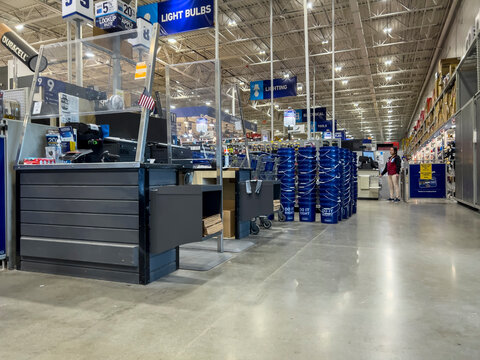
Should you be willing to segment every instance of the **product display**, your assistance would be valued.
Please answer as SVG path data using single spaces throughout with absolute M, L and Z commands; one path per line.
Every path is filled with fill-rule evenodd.
M 278 175 L 278 179 L 281 184 L 281 203 L 284 209 L 284 214 L 286 218 L 286 221 L 293 221 L 294 219 L 296 194 L 295 185 L 295 149 L 291 148 L 280 148 L 277 153 L 279 158 Z

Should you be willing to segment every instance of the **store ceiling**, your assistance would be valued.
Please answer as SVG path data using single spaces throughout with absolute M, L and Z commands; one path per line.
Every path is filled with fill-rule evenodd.
M 397 140 L 404 136 L 429 67 L 452 0 L 337 0 L 335 4 L 336 34 L 335 38 L 336 66 L 336 119 L 353 137 L 373 136 L 378 140 Z M 219 0 L 220 14 L 220 51 L 223 80 L 225 84 L 238 84 L 242 89 L 244 116 L 247 120 L 256 121 L 261 128 L 270 128 L 269 101 L 261 101 L 254 103 L 249 100 L 249 81 L 268 79 L 270 74 L 269 0 Z M 274 24 L 274 77 L 297 76 L 302 87 L 297 97 L 275 99 L 275 130 L 282 130 L 283 110 L 289 108 L 306 108 L 303 9 L 303 0 L 273 0 Z M 66 40 L 66 27 L 61 17 L 61 1 L 17 0 L 12 2 L 1 1 L 0 19 L 13 28 L 20 23 L 25 27 L 17 32 L 36 48 L 43 44 Z M 309 42 L 312 100 L 313 105 L 313 72 L 315 68 L 316 93 L 315 98 L 317 106 L 326 106 L 330 116 L 332 107 L 331 54 L 331 2 L 326 0 L 311 0 L 312 7 L 309 11 Z M 163 38 L 158 54 L 159 64 L 156 83 L 164 90 L 164 64 L 196 61 L 214 58 L 214 30 L 209 29 L 176 35 L 174 43 Z M 6 50 L 0 49 L 0 60 L 4 63 L 12 57 Z M 90 36 L 92 29 L 84 26 L 84 36 Z M 155 2 L 139 0 L 138 5 Z

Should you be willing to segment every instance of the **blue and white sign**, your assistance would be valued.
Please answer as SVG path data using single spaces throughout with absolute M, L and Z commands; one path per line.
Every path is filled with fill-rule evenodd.
M 165 36 L 214 26 L 214 0 L 169 0 L 163 2 L 144 5 L 138 8 L 138 17 L 144 18 L 152 23 L 160 23 L 160 34 Z
M 410 191 L 410 198 L 446 198 L 446 169 L 445 164 L 432 164 L 432 180 L 424 180 L 420 179 L 420 164 L 411 164 L 409 173 Z
M 92 101 L 101 100 L 106 100 L 107 96 L 106 92 L 100 92 L 95 90 L 91 88 L 86 88 L 47 77 L 40 76 L 37 80 L 37 86 L 43 90 L 43 102 L 51 104 L 58 105 L 59 93 L 65 93 L 85 99 Z
M 284 126 L 286 127 L 290 127 L 295 125 L 296 121 L 296 111 L 291 109 L 289 110 L 284 111 Z
M 108 0 L 106 1 L 102 1 L 95 4 L 95 26 L 104 30 L 116 31 L 129 30 L 135 28 L 136 24 L 136 9 L 120 0 Z
M 90 21 L 88 22 L 93 22 L 94 15 L 93 12 L 94 5 L 93 4 L 93 0 L 62 0 L 62 18 L 70 20 L 76 19 Z
M 335 139 L 347 140 L 346 139 L 346 134 L 345 130 L 340 130 L 342 131 L 336 131 L 335 134 Z
M 203 117 L 199 117 L 196 121 L 196 131 L 200 133 L 207 133 L 208 131 L 208 119 Z
M 313 120 L 314 117 L 316 123 L 319 122 L 326 122 L 327 111 L 326 107 L 320 107 L 315 109 L 315 118 L 314 115 L 314 109 L 310 109 L 310 116 Z M 296 111 L 297 115 L 296 122 L 299 123 L 306 123 L 307 121 L 307 113 L 306 109 L 299 109 L 297 110 Z M 323 130 L 318 130 L 321 131 Z
M 274 92 L 273 94 L 274 98 L 288 97 L 293 96 L 297 96 L 297 77 L 294 77 L 286 79 L 274 79 L 273 82 Z M 270 99 L 271 95 L 271 80 L 262 80 L 260 81 L 254 81 L 250 83 L 250 100 L 254 101 L 261 100 Z
M 150 48 L 151 40 L 153 33 L 153 25 L 146 20 L 142 18 L 137 18 L 137 37 L 133 39 L 128 40 L 134 48 L 141 48 L 148 49 Z

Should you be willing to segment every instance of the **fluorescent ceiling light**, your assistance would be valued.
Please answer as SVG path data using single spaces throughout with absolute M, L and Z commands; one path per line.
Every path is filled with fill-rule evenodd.
M 287 73 L 286 73 L 282 76 L 286 79 L 287 79 L 291 76 Z
M 358 107 L 360 105 L 357 103 L 352 104 L 356 107 Z
M 174 44 L 177 43 L 177 40 L 173 38 L 169 38 L 168 41 L 170 44 Z
M 174 105 L 170 105 L 170 109 L 176 109 L 176 106 Z
M 392 32 L 392 28 L 390 27 L 386 27 L 385 29 L 384 27 L 384 31 L 383 29 L 384 33 L 388 34 L 386 33 L 391 33 Z
M 323 40 L 322 43 L 322 44 L 326 45 L 324 44 L 328 44 L 329 41 L 327 40 Z
M 390 65 L 394 62 L 391 60 L 386 60 L 385 63 L 385 65 L 389 66 Z
M 208 106 L 212 105 L 211 104 L 211 102 L 207 101 L 205 104 Z
M 386 100 L 386 102 L 389 106 L 392 102 L 392 100 L 388 99 L 390 100 Z
M 341 66 L 337 66 L 335 69 L 335 71 L 339 72 L 340 70 L 341 72 L 342 68 Z
M 387 76 L 385 77 L 386 81 L 388 81 L 392 80 L 392 76 Z
M 276 103 L 275 108 L 279 108 L 279 105 L 277 104 Z
M 342 83 L 344 85 L 348 84 L 348 80 L 343 80 Z
M 85 56 L 91 58 L 92 58 L 96 56 L 91 52 L 85 52 Z
M 267 53 L 263 50 L 262 50 L 258 53 L 261 55 L 265 55 Z
M 313 4 L 310 2 L 307 3 L 307 8 L 310 9 L 314 8 L 313 7 Z
M 245 85 L 245 82 L 242 81 L 238 84 L 241 86 Z
M 388 110 L 388 113 L 392 113 L 394 111 L 392 110 Z
M 228 26 L 231 27 L 233 27 L 237 25 L 236 21 L 234 20 L 229 20 L 228 22 Z
M 15 29 L 19 31 L 20 31 L 24 29 L 24 25 L 23 24 L 19 24 L 15 26 Z

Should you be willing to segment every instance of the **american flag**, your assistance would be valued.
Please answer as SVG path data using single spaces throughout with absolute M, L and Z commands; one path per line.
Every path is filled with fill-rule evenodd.
M 142 94 L 139 99 L 138 104 L 142 107 L 149 109 L 152 112 L 155 106 L 155 102 L 154 99 L 153 99 L 145 88 Z

